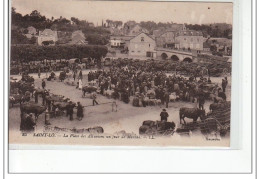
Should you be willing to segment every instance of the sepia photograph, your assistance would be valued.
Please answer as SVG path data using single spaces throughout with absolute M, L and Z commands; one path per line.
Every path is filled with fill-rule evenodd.
M 11 0 L 9 14 L 9 115 L 8 123 L 9 144 L 21 145 L 25 144 L 54 145 L 118 146 L 193 147 L 230 147 L 231 113 L 233 4 L 225 2 L 169 2 L 133 1 L 26 0 Z

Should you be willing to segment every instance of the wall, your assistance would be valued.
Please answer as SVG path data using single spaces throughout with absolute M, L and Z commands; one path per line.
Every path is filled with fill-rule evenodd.
M 187 48 L 185 49 L 191 48 L 189 49 L 203 50 L 203 36 L 179 36 L 175 38 L 178 40 L 179 44 L 178 48 Z
M 130 40 L 129 49 L 129 55 L 136 56 L 146 56 L 146 52 L 150 51 L 151 52 L 155 52 L 155 50 L 154 50 L 156 46 L 155 41 L 145 34 L 143 33 Z M 143 41 L 140 40 L 144 39 L 143 40 Z

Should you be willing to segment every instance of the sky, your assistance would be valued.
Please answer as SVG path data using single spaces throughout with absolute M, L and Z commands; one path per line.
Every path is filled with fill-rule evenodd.
M 71 17 L 75 17 L 81 20 L 87 20 L 88 22 L 92 22 L 96 25 L 101 25 L 102 21 L 107 19 L 114 20 L 119 20 L 125 22 L 129 20 L 134 20 L 137 22 L 143 21 L 166 22 L 194 24 L 223 23 L 232 24 L 232 11 L 233 7 L 232 3 L 228 3 L 182 2 L 168 2 L 122 1 L 103 1 L 71 0 L 12 0 L 11 5 L 16 8 L 16 11 L 24 15 L 29 14 L 34 10 L 38 10 L 43 15 L 49 18 L 53 17 L 57 18 L 61 16 L 70 19 Z

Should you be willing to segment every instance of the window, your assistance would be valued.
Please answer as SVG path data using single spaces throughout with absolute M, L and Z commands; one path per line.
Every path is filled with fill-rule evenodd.
M 199 38 L 197 40 L 199 43 Z
M 186 38 L 184 38 L 184 41 L 186 41 Z
M 141 42 L 145 41 L 144 40 L 144 37 L 141 37 Z
M 132 51 L 133 54 L 135 51 Z
M 150 43 L 149 46 L 150 48 Z

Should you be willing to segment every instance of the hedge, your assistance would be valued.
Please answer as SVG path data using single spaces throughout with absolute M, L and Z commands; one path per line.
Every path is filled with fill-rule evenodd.
M 64 45 L 46 46 L 24 45 L 15 45 L 11 46 L 11 60 L 14 61 L 25 61 L 25 62 L 42 60 L 46 59 L 51 60 L 61 59 L 84 58 L 89 58 L 89 57 L 97 59 L 101 59 L 101 57 L 105 57 L 108 51 L 107 47 L 106 46 L 96 45 Z

